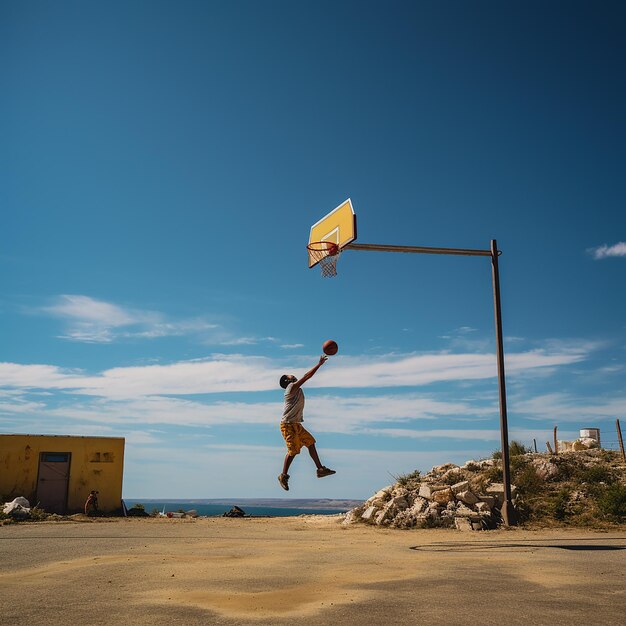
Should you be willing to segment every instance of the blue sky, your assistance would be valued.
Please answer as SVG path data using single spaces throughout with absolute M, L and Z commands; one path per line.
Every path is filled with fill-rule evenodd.
M 622 3 L 560 2 L 178 2 L 0 3 L 0 111 L 1 293 L 0 432 L 126 436 L 125 497 L 366 497 L 401 473 L 490 454 L 500 444 L 490 266 L 489 259 L 345 251 L 338 264 L 339 276 L 328 281 L 306 265 L 309 226 L 350 196 L 357 214 L 360 243 L 488 249 L 493 237 L 500 246 L 510 437 L 542 447 L 557 423 L 562 439 L 576 437 L 580 428 L 597 427 L 612 440 L 615 418 L 625 417 L 624 364 L 626 349 L 625 85 L 626 13 Z M 301 375 L 315 363 L 326 338 L 338 340 L 341 349 L 306 386 L 305 423 L 316 436 L 323 462 L 337 470 L 337 476 L 318 481 L 306 453 L 292 465 L 292 490 L 286 495 L 276 481 L 285 451 L 278 427 L 283 401 L 277 378 L 286 371 Z

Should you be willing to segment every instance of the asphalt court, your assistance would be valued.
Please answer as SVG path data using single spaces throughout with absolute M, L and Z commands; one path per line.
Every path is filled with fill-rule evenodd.
M 617 529 L 605 533 L 577 529 L 528 531 L 523 529 L 471 532 L 438 529 L 396 530 L 362 525 L 342 526 L 338 517 L 305 516 L 290 518 L 250 519 L 208 518 L 195 520 L 131 519 L 9 525 L 0 527 L 0 592 L 4 606 L 0 623 L 63 625 L 74 623 L 98 626 L 123 622 L 143 625 L 198 624 L 291 626 L 407 624 L 467 625 L 468 621 L 484 624 L 623 625 L 626 612 L 626 534 Z

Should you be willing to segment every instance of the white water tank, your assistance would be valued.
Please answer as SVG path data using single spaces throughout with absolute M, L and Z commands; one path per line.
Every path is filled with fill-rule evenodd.
M 600 446 L 600 429 L 596 428 L 588 428 L 580 430 L 580 439 L 593 439 L 598 442 L 598 446 Z

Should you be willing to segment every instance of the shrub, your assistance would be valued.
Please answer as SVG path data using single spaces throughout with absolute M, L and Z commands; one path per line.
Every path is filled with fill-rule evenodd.
M 142 517 L 146 517 L 150 515 L 145 511 L 145 507 L 142 503 L 137 503 L 131 508 L 127 510 L 127 515 L 131 517 L 133 516 Z
M 502 469 L 500 465 L 493 465 L 486 470 L 485 475 L 488 481 L 493 482 L 502 482 L 503 478 L 503 473 Z
M 581 481 L 594 484 L 601 483 L 611 484 L 611 483 L 615 482 L 615 477 L 612 471 L 606 467 L 597 465 L 594 466 L 583 468 L 580 472 L 579 476 Z
M 556 495 L 552 502 L 553 510 L 553 514 L 554 518 L 560 521 L 564 520 L 569 514 L 568 507 L 570 496 L 570 491 L 565 488 L 559 491 Z
M 442 484 L 453 485 L 463 480 L 464 478 L 462 472 L 453 472 L 443 477 L 441 481 Z
M 510 458 L 510 467 L 512 475 L 515 475 L 520 472 L 528 465 L 530 461 L 528 457 L 521 455 L 517 455 Z
M 509 456 L 512 457 L 524 455 L 533 451 L 528 447 L 524 446 L 523 444 L 515 440 L 510 442 L 509 447 Z M 494 460 L 498 460 L 502 459 L 502 453 L 499 448 L 492 453 L 492 457 Z
M 604 492 L 599 497 L 597 502 L 599 510 L 605 515 L 620 522 L 626 520 L 626 486 L 618 483 L 615 483 L 606 488 Z
M 411 484 L 416 483 L 420 481 L 420 477 L 421 475 L 419 470 L 415 470 L 408 474 L 398 476 L 396 480 L 399 485 L 403 486 L 407 486 Z
M 580 470 L 572 459 L 560 455 L 553 457 L 553 461 L 556 465 L 558 470 L 554 480 L 563 481 L 568 481 L 576 478 Z
M 509 447 L 509 453 L 511 457 L 523 455 L 532 452 L 530 448 L 525 446 L 519 442 L 514 440 L 510 442 Z
M 33 507 L 30 511 L 30 519 L 34 521 L 41 521 L 45 520 L 50 516 L 47 512 L 42 509 L 38 507 Z
M 527 465 L 514 474 L 513 483 L 517 486 L 520 493 L 526 495 L 536 495 L 541 493 L 545 487 L 544 482 L 538 475 L 534 466 L 530 465 Z

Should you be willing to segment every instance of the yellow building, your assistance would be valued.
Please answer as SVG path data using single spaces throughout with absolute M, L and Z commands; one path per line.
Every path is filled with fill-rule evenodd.
M 98 491 L 99 509 L 104 512 L 114 512 L 121 508 L 125 438 L 40 435 L 0 435 L 0 501 L 8 502 L 19 496 L 25 496 L 33 507 L 37 504 L 46 511 L 64 514 L 83 511 L 85 502 L 92 490 Z

